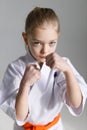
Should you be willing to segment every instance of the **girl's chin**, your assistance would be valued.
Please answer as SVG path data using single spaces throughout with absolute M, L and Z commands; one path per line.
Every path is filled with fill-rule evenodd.
M 46 59 L 44 59 L 39 62 L 44 62 L 42 63 L 46 62 Z

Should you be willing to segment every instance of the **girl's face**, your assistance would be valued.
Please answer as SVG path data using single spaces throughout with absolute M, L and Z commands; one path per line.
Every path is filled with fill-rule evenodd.
M 33 56 L 37 61 L 37 62 L 41 63 L 46 61 L 46 56 L 54 52 L 55 52 L 56 48 L 59 35 L 55 27 L 51 24 L 47 24 L 47 25 L 39 27 L 39 28 L 34 29 L 33 33 L 31 35 L 27 36 L 27 40 L 25 40 L 25 41 L 28 46 L 30 51 Z

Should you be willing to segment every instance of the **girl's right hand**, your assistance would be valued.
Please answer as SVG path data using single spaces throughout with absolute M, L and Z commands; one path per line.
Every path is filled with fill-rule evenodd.
M 27 65 L 27 66 L 24 73 L 23 77 L 21 81 L 21 85 L 22 87 L 25 86 L 29 87 L 33 85 L 40 77 L 40 71 L 37 67 L 36 65 L 32 64 L 31 65 Z

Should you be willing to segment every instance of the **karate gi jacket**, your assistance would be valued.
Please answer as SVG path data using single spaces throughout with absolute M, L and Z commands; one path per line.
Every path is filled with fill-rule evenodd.
M 66 81 L 64 73 L 58 70 L 53 70 L 44 63 L 40 71 L 41 71 L 41 76 L 39 80 L 31 87 L 29 94 L 29 114 L 25 120 L 23 121 L 19 121 L 16 119 L 15 112 L 15 104 L 16 96 L 19 90 L 20 83 L 25 71 L 27 65 L 30 64 L 34 64 L 38 65 L 34 58 L 32 57 L 30 53 L 28 53 L 24 56 L 20 57 L 16 60 L 9 64 L 3 78 L 0 88 L 0 106 L 3 111 L 7 113 L 10 117 L 14 119 L 19 126 L 21 126 L 28 122 L 36 124 L 44 125 L 49 123 L 50 122 L 60 113 L 64 103 L 69 110 L 72 115 L 77 116 L 81 114 L 84 108 L 85 102 L 86 102 L 87 92 L 87 85 L 84 80 L 83 78 L 77 71 L 71 63 L 69 59 L 65 57 L 63 57 L 71 67 L 73 71 L 80 86 L 81 91 L 82 93 L 83 99 L 82 103 L 79 108 L 74 108 L 68 105 L 68 101 L 66 97 Z M 62 124 L 61 127 L 59 130 L 62 130 Z

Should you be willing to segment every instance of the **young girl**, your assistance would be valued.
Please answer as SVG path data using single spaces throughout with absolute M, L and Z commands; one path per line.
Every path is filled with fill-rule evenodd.
M 76 70 L 71 63 L 69 59 L 65 57 L 61 57 L 58 53 L 55 52 L 57 44 L 60 34 L 60 25 L 59 20 L 57 16 L 53 10 L 48 8 L 44 8 L 36 7 L 29 13 L 26 19 L 25 28 L 25 32 L 22 33 L 27 51 L 26 55 L 19 58 L 15 61 L 10 64 L 9 64 L 4 76 L 0 89 L 0 105 L 3 110 L 16 121 L 17 124 L 22 127 L 26 130 L 63 130 L 63 128 L 61 120 L 60 112 L 64 104 L 66 105 L 72 115 L 76 116 L 81 114 L 84 108 L 85 103 L 87 94 L 87 85 L 84 80 Z

